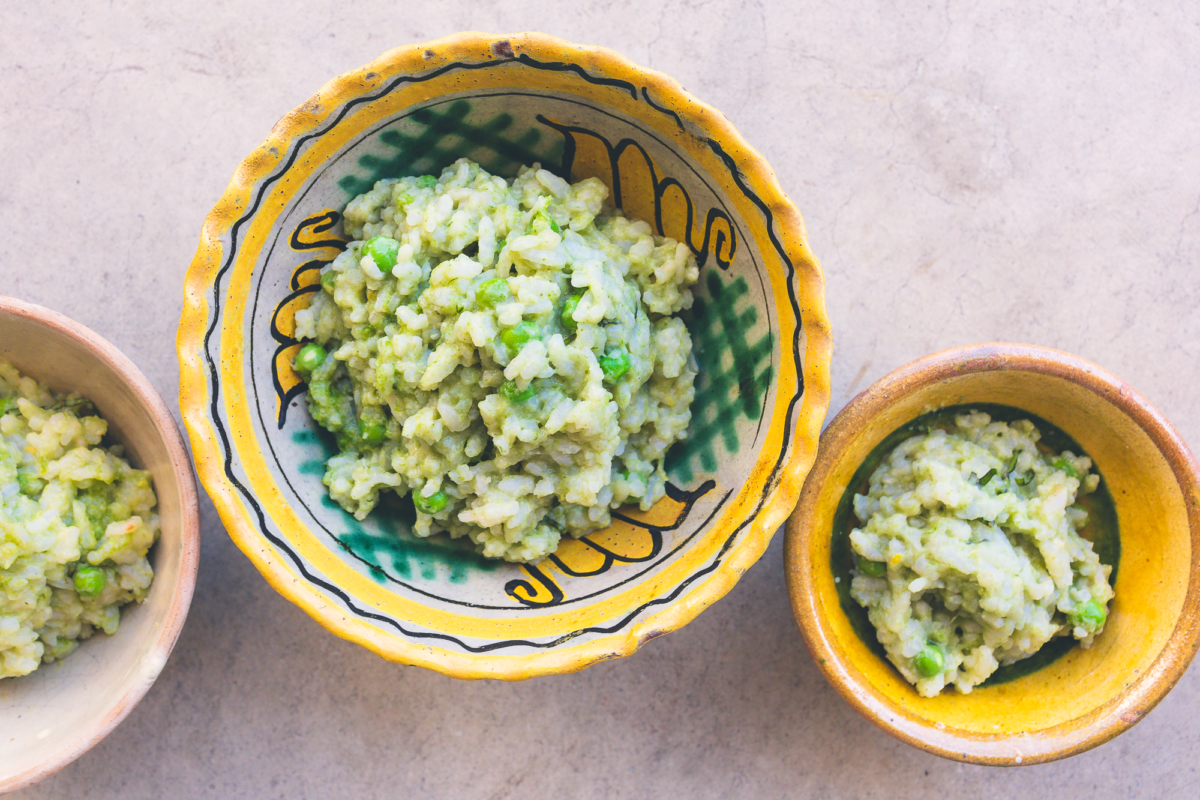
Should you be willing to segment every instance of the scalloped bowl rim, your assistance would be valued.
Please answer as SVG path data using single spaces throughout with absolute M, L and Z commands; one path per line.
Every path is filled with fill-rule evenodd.
M 729 591 L 741 575 L 762 556 L 773 535 L 794 507 L 803 481 L 815 457 L 819 429 L 829 403 L 831 339 L 824 301 L 824 279 L 819 265 L 808 249 L 803 221 L 760 154 L 748 145 L 721 112 L 689 95 L 673 78 L 637 65 L 613 51 L 600 47 L 576 45 L 544 34 L 530 32 L 505 35 L 465 32 L 437 40 L 393 49 L 363 67 L 332 79 L 312 98 L 284 117 L 261 146 L 242 162 L 224 194 L 205 221 L 201 242 L 188 274 L 178 345 L 181 368 L 181 406 L 196 458 L 198 474 L 233 539 L 274 588 L 333 633 L 364 646 L 388 660 L 421 666 L 455 677 L 520 680 L 539 675 L 573 672 L 603 660 L 630 655 L 648 640 L 680 628 Z M 793 439 L 794 455 L 784 464 L 771 495 L 745 538 L 714 573 L 657 612 L 636 621 L 625 630 L 569 649 L 515 656 L 463 654 L 423 645 L 386 632 L 365 634 L 306 587 L 301 586 L 261 549 L 262 533 L 243 522 L 236 499 L 220 469 L 221 457 L 206 407 L 210 399 L 201 349 L 209 285 L 204 263 L 223 252 L 220 241 L 256 181 L 286 153 L 291 140 L 320 124 L 322 112 L 361 94 L 369 77 L 419 71 L 429 51 L 482 61 L 484 51 L 496 57 L 514 46 L 574 63 L 583 62 L 610 75 L 629 77 L 665 97 L 680 117 L 722 141 L 736 168 L 765 198 L 793 266 L 801 293 L 797 335 L 804 334 L 802 373 L 804 394 Z

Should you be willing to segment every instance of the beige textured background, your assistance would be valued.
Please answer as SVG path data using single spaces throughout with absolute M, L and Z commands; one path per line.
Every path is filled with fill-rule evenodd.
M 832 413 L 870 382 L 913 358 L 951 346 L 1001 338 L 1074 351 L 1119 375 L 1151 399 L 1194 446 L 1200 446 L 1200 147 L 1200 7 L 1188 2 L 872 2 L 545 2 L 291 2 L 283 12 L 264 2 L 76 2 L 0 3 L 0 215 L 5 235 L 0 292 L 57 309 L 98 331 L 130 356 L 177 409 L 175 339 L 184 279 L 204 219 L 238 164 L 281 117 L 333 76 L 394 47 L 469 29 L 502 32 L 537 29 L 579 42 L 605 45 L 673 77 L 724 113 L 767 158 L 807 221 L 812 247 L 825 266 L 835 342 Z M 89 754 L 19 797 L 503 798 L 950 797 L 1193 797 L 1200 777 L 1200 674 L 1195 667 L 1147 720 L 1107 745 L 1065 762 L 1016 770 L 985 769 L 944 761 L 894 741 L 842 703 L 812 665 L 790 614 L 782 574 L 782 536 L 730 594 L 691 624 L 630 657 L 569 676 L 514 684 L 466 683 L 391 664 L 331 635 L 274 592 L 231 543 L 206 498 L 200 580 L 188 623 L 164 674 L 129 718 Z

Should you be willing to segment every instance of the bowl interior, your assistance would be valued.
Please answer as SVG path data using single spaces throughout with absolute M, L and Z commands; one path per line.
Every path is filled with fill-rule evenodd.
M 44 309 L 6 303 L 0 309 L 0 354 L 12 361 L 18 369 L 59 391 L 77 391 L 93 401 L 114 439 L 124 445 L 132 463 L 152 472 L 162 526 L 161 538 L 149 554 L 156 578 L 145 603 L 125 606 L 117 635 L 96 635 L 61 662 L 43 666 L 29 676 L 0 680 L 0 713 L 4 733 L 0 738 L 0 788 L 21 785 L 66 764 L 90 747 L 120 721 L 147 690 L 164 665 L 185 616 L 195 576 L 198 528 L 195 489 L 182 440 L 168 414 L 164 420 L 130 384 L 129 362 L 96 336 Z M 174 436 L 174 451 L 165 439 Z
M 206 375 L 220 402 L 204 410 L 215 431 L 213 468 L 226 452 L 232 460 L 205 484 L 226 510 L 230 531 L 273 584 L 331 628 L 398 660 L 424 664 L 460 675 L 525 676 L 532 656 L 538 672 L 578 668 L 589 659 L 560 654 L 613 636 L 626 643 L 595 648 L 591 660 L 629 649 L 640 623 L 642 636 L 656 635 L 681 623 L 651 620 L 677 598 L 708 582 L 707 596 L 681 611 L 685 620 L 725 591 L 761 551 L 784 513 L 774 502 L 811 442 L 819 393 L 804 402 L 800 297 L 813 298 L 815 262 L 805 260 L 792 270 L 800 228 L 779 229 L 791 207 L 770 208 L 760 174 L 745 175 L 724 158 L 747 159 L 737 140 L 705 142 L 692 118 L 706 111 L 665 78 L 624 66 L 612 68 L 616 55 L 515 37 L 478 54 L 469 41 L 389 54 L 363 72 L 335 81 L 275 132 L 240 208 L 218 209 L 220 262 L 209 269 L 207 330 L 219 333 L 205 341 Z M 688 322 L 701 370 L 689 437 L 669 454 L 669 495 L 647 513 L 623 508 L 610 529 L 561 544 L 557 553 L 534 566 L 484 561 L 462 542 L 412 536 L 411 500 L 384 504 L 360 523 L 329 501 L 321 479 L 332 445 L 307 415 L 302 396 L 306 388 L 292 370 L 294 314 L 317 288 L 319 270 L 345 247 L 340 210 L 379 178 L 436 172 L 459 157 L 470 157 L 498 175 L 513 176 L 520 164 L 536 162 L 573 181 L 598 176 L 610 189 L 612 203 L 691 247 L 702 270 Z M 309 121 L 303 115 L 319 98 L 322 110 Z M 207 447 L 200 443 L 202 480 Z M 521 663 L 497 667 L 509 655 Z
M 1168 645 L 1187 606 L 1195 605 L 1195 570 L 1189 570 L 1195 539 L 1189 509 L 1196 499 L 1194 466 L 1173 449 L 1155 420 L 1116 383 L 1034 359 L 1024 368 L 940 371 L 935 366 L 909 382 L 895 381 L 892 392 L 867 390 L 831 426 L 822 445 L 831 455 L 818 463 L 792 524 L 796 541 L 789 544 L 804 551 L 809 572 L 800 593 L 812 593 L 802 601 L 793 596 L 800 622 L 813 649 L 833 656 L 825 671 L 844 695 L 897 736 L 946 755 L 974 760 L 1001 759 L 1045 760 L 1096 744 L 1138 720 L 1173 682 L 1161 686 L 1164 669 L 1180 667 Z M 998 404 L 1021 409 L 1046 420 L 1074 439 L 1093 460 L 1115 504 L 1121 554 L 1107 628 L 1090 649 L 1074 647 L 1052 663 L 1002 683 L 980 686 L 966 696 L 950 689 L 933 698 L 921 698 L 893 667 L 856 633 L 841 605 L 831 566 L 831 532 L 837 505 L 863 459 L 894 430 L 932 409 L 971 404 Z

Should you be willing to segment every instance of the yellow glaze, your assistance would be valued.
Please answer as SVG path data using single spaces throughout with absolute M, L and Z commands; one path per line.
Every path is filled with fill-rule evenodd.
M 1032 764 L 1072 755 L 1110 739 L 1142 718 L 1182 676 L 1200 641 L 1200 564 L 1193 560 L 1200 547 L 1200 487 L 1195 460 L 1177 434 L 1150 404 L 1117 379 L 1082 359 L 1042 348 L 999 344 L 952 350 L 927 357 L 894 372 L 851 401 L 822 436 L 820 455 L 787 528 L 786 560 L 793 611 L 812 652 L 829 681 L 856 708 L 897 738 L 952 759 L 989 764 Z M 838 503 L 861 461 L 893 430 L 931 409 L 974 402 L 1003 404 L 1024 409 L 1052 423 L 1074 438 L 1093 460 L 1108 486 L 1116 507 L 1122 549 L 1108 625 L 1089 650 L 1077 648 L 1046 667 L 1016 680 L 962 694 L 950 689 L 933 698 L 922 698 L 887 662 L 870 651 L 852 629 L 840 607 L 830 565 L 832 521 Z
M 792 507 L 815 453 L 816 438 L 828 404 L 830 344 L 820 268 L 808 250 L 801 218 L 780 190 L 770 169 L 718 112 L 691 97 L 668 77 L 637 67 L 611 51 L 572 45 L 537 33 L 502 36 L 467 33 L 430 43 L 393 50 L 360 70 L 338 77 L 277 125 L 267 140 L 243 162 L 226 192 L 206 221 L 201 244 L 188 274 L 178 343 L 181 365 L 181 404 L 202 479 L 233 538 L 274 587 L 335 633 L 358 642 L 392 660 L 424 666 L 458 677 L 520 679 L 540 674 L 573 671 L 600 660 L 631 653 L 646 639 L 681 626 L 725 593 L 761 554 Z M 415 641 L 340 611 L 265 540 L 256 516 L 229 483 L 212 417 L 203 339 L 210 317 L 209 296 L 226 257 L 221 239 L 245 212 L 253 187 L 278 168 L 293 140 L 327 126 L 331 113 L 400 75 L 435 72 L 355 107 L 343 121 L 311 141 L 265 197 L 240 234 L 238 256 L 224 280 L 219 375 L 221 387 L 246 386 L 243 322 L 260 251 L 277 235 L 281 217 L 306 181 L 361 131 L 383 123 L 418 103 L 459 91 L 523 87 L 529 91 L 574 96 L 634 118 L 690 158 L 717 193 L 749 223 L 742 233 L 759 243 L 774 309 L 770 318 L 776 342 L 792 343 L 802 320 L 803 376 L 784 362 L 774 377 L 775 397 L 787 399 L 804 385 L 802 406 L 791 432 L 795 450 L 767 486 L 778 455 L 786 445 L 788 407 L 778 401 L 750 477 L 684 556 L 596 602 L 511 614 L 439 609 L 393 591 L 352 568 L 290 506 L 255 435 L 248 393 L 224 390 L 220 396 L 248 486 L 267 517 L 307 566 L 373 610 L 416 627 L 482 643 L 492 640 L 557 636 L 603 623 L 658 598 L 666 587 L 679 586 L 713 558 L 739 527 L 749 525 L 717 569 L 690 584 L 687 592 L 611 636 L 528 654 L 465 653 L 439 647 L 434 640 Z M 613 86 L 582 80 L 575 71 L 533 72 L 518 60 L 521 56 L 581 66 L 590 73 L 629 82 L 668 106 L 672 116 L 648 112 L 648 104 Z M 639 150 L 629 148 L 618 157 L 625 197 L 654 197 L 654 165 Z M 614 186 L 605 143 L 580 136 L 575 179 L 594 175 Z M 663 228 L 684 239 L 688 210 L 679 191 L 667 185 L 662 193 Z M 565 543 L 561 557 L 574 568 L 585 569 L 600 556 L 584 542 Z M 635 556 L 639 542 L 618 524 L 594 540 Z M 494 68 L 435 73 L 448 64 L 498 62 Z M 769 226 L 738 180 L 764 202 L 775 224 Z M 801 320 L 791 312 L 789 293 L 798 286 Z M 670 517 L 672 501 L 665 500 L 648 515 Z M 791 267 L 773 255 L 772 236 L 787 255 Z M 290 368 L 281 370 L 285 389 L 297 381 Z M 632 199 L 626 211 L 653 218 Z M 717 141 L 735 171 L 705 141 Z M 538 602 L 542 590 L 533 584 L 524 597 Z M 285 309 L 279 320 L 286 329 L 296 309 Z M 736 241 L 726 225 L 723 242 Z

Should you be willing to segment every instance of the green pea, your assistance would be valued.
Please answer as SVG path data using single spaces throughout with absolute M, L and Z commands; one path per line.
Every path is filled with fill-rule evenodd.
M 413 494 L 415 508 L 425 514 L 430 515 L 435 514 L 445 508 L 448 502 L 448 498 L 444 491 L 440 490 L 427 497 L 422 496 L 419 491 Z
M 914 658 L 912 664 L 915 671 L 920 675 L 927 678 L 937 675 L 943 671 L 945 664 L 945 658 L 944 653 L 940 646 L 930 643 L 925 646 Z
M 421 188 L 431 188 L 438 184 L 438 177 L 431 175 L 426 175 L 416 178 L 416 185 Z
M 513 403 L 519 403 L 529 400 L 533 395 L 535 391 L 532 382 L 522 391 L 516 381 L 505 380 L 500 387 L 499 391 L 502 397 Z
M 321 275 L 320 284 L 325 291 L 331 294 L 334 292 L 337 275 L 331 268 Z
M 402 208 L 414 201 L 414 197 L 411 193 L 405 192 L 399 196 L 396 200 L 397 207 Z
M 13 397 L 0 398 L 0 416 L 3 416 L 7 414 L 18 410 L 18 405 L 17 398 Z
M 369 414 L 364 412 L 359 419 L 359 438 L 365 444 L 371 446 L 378 445 L 386 439 L 387 429 L 386 421 L 381 414 Z
M 396 263 L 400 245 L 398 241 L 389 237 L 377 236 L 364 243 L 360 251 L 360 258 L 370 256 L 378 269 L 382 272 L 386 273 L 390 272 Z
M 301 348 L 294 360 L 294 367 L 296 371 L 304 375 L 310 374 L 326 360 L 327 353 L 321 345 L 314 342 L 310 342 Z
M 1106 612 L 1103 606 L 1095 600 L 1088 600 L 1075 608 L 1071 613 L 1072 623 L 1090 632 L 1096 632 L 1104 626 L 1106 619 Z
M 514 353 L 518 352 L 524 345 L 536 337 L 538 330 L 536 325 L 527 321 L 523 321 L 501 332 L 500 339 L 507 348 Z
M 630 360 L 628 355 L 623 349 L 617 349 L 606 354 L 599 359 L 599 364 L 604 375 L 605 382 L 614 383 L 626 374 L 630 367 Z
M 564 304 L 561 314 L 562 325 L 569 329 L 573 329 L 577 327 L 577 321 L 574 317 L 574 314 L 577 309 L 582 297 L 581 293 L 569 296 Z
M 107 582 L 107 577 L 102 569 L 87 565 L 80 565 L 74 575 L 74 583 L 76 590 L 81 596 L 90 597 L 97 595 L 103 590 Z
M 860 573 L 867 577 L 874 578 L 880 578 L 886 576 L 887 572 L 887 565 L 883 562 L 874 561 L 863 558 L 856 559 L 858 569 Z
M 490 279 L 480 284 L 477 288 L 475 294 L 477 305 L 482 308 L 491 308 L 511 298 L 511 291 L 507 281 L 500 279 Z

